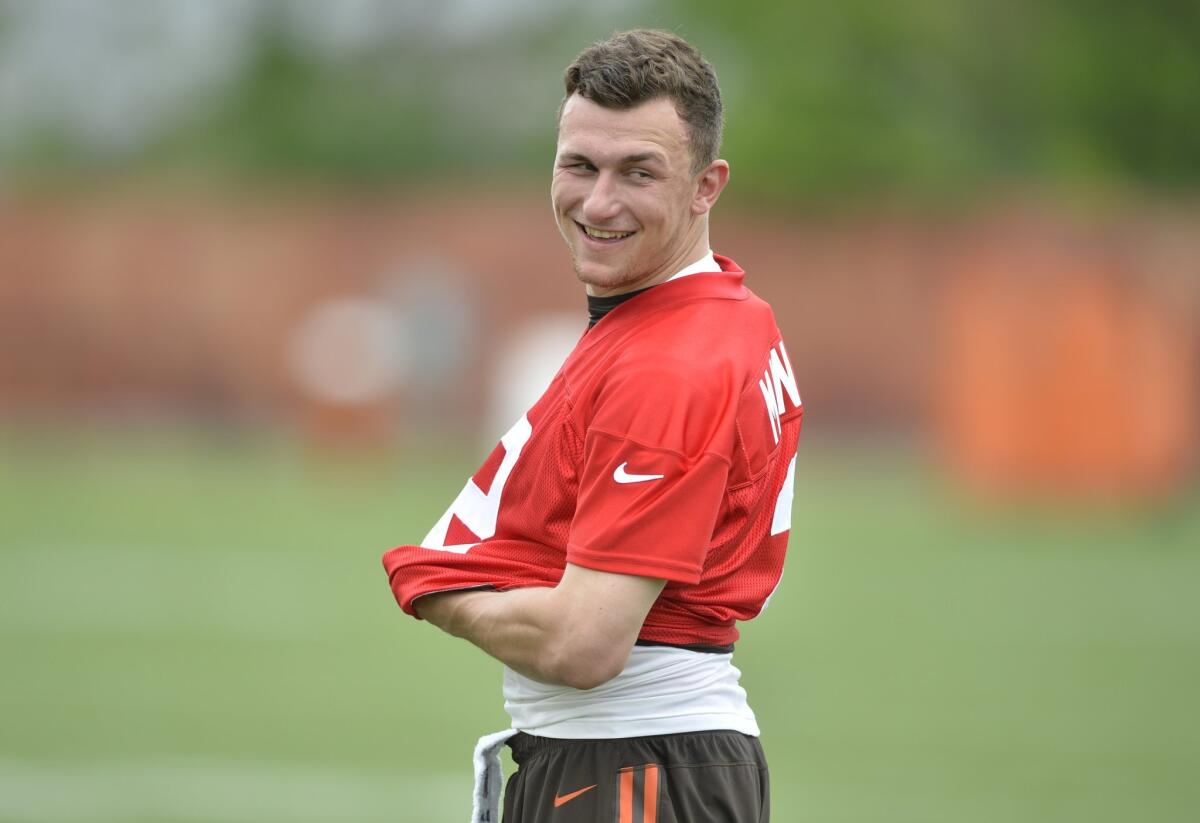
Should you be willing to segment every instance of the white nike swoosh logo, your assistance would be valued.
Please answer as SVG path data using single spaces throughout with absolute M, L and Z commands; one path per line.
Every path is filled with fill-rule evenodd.
M 665 476 L 661 474 L 630 474 L 625 471 L 628 462 L 624 462 L 615 469 L 613 477 L 617 483 L 627 484 L 643 482 L 660 479 Z

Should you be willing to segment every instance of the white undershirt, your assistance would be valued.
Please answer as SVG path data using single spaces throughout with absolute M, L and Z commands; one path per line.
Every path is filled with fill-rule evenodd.
M 760 732 L 753 712 L 747 703 L 745 690 L 739 684 L 740 672 L 731 662 L 732 654 L 712 654 L 665 646 L 634 646 L 624 670 L 616 678 L 587 691 L 541 683 L 504 667 L 505 708 L 512 720 L 512 728 L 534 735 L 562 739 L 606 739 L 715 730 L 733 730 L 757 737 Z

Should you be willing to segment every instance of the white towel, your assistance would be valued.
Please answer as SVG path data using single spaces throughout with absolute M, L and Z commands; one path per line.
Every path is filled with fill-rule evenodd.
M 471 823 L 500 823 L 499 808 L 503 774 L 501 767 L 500 750 L 507 741 L 518 732 L 515 728 L 486 735 L 480 738 L 476 745 L 473 756 L 474 776 L 474 790 Z

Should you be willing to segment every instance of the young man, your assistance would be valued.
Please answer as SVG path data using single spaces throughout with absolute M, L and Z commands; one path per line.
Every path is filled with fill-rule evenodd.
M 551 194 L 556 221 L 587 294 L 592 323 L 541 399 L 515 424 L 419 546 L 400 546 L 383 556 L 400 607 L 476 645 L 505 664 L 504 695 L 514 731 L 483 739 L 477 753 L 476 819 L 494 821 L 498 777 L 485 761 L 506 738 L 518 768 L 505 789 L 505 823 L 767 821 L 769 812 L 768 778 L 756 722 L 731 661 L 737 621 L 756 617 L 780 580 L 788 532 L 801 400 L 771 309 L 744 287 L 742 269 L 709 249 L 708 215 L 729 179 L 729 165 L 718 156 L 723 108 L 713 68 L 691 45 L 669 33 L 637 29 L 590 46 L 567 68 Z

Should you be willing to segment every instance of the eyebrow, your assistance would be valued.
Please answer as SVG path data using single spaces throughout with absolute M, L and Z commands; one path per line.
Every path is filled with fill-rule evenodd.
M 647 161 L 661 163 L 665 163 L 665 159 L 658 153 L 654 152 L 645 152 L 626 156 L 621 159 L 621 165 L 629 165 L 643 163 Z
M 644 152 L 625 156 L 620 159 L 620 165 L 632 165 L 647 162 L 665 163 L 665 159 L 658 152 Z M 585 155 L 575 152 L 567 152 L 559 156 L 560 161 L 593 163 L 593 161 Z

